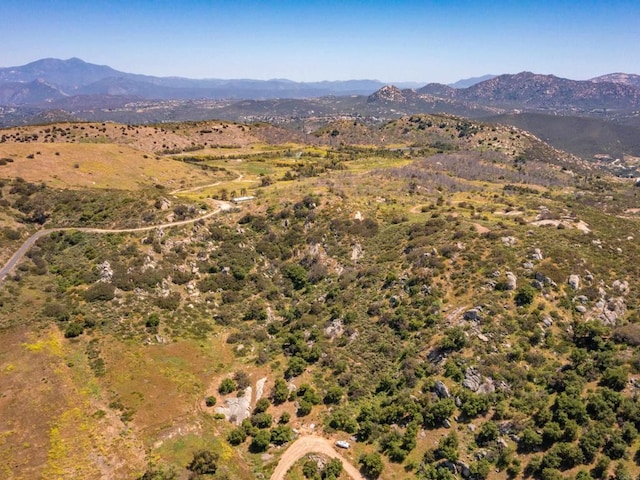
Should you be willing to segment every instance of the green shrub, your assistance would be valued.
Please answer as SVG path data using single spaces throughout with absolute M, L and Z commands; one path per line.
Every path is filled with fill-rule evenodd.
M 518 290 L 514 298 L 515 304 L 520 307 L 526 306 L 530 305 L 533 301 L 536 295 L 536 291 L 532 286 L 526 285 L 518 289 Z
M 275 445 L 282 445 L 286 443 L 290 442 L 293 437 L 293 432 L 290 426 L 284 425 L 278 425 L 271 430 L 270 439 L 271 443 Z
M 266 451 L 269 447 L 271 436 L 270 432 L 267 430 L 260 430 L 253 438 L 249 448 L 252 453 L 260 453 Z
M 217 464 L 219 457 L 216 453 L 209 450 L 201 450 L 194 453 L 192 461 L 187 465 L 187 469 L 197 474 L 204 475 L 215 474 L 217 469 Z
M 287 384 L 284 380 L 280 379 L 276 379 L 273 389 L 271 393 L 271 397 L 274 403 L 274 404 L 278 405 L 284 403 L 288 399 L 289 395 L 289 390 Z
M 365 477 L 372 479 L 377 479 L 381 474 L 383 470 L 384 466 L 382 461 L 382 457 L 377 453 L 366 453 L 361 455 L 358 462 L 360 466 L 360 470 Z
M 230 431 L 227 436 L 227 440 L 231 445 L 236 446 L 241 444 L 245 441 L 247 437 L 247 433 L 244 428 L 239 427 Z
M 97 282 L 92 285 L 86 290 L 84 294 L 86 301 L 90 302 L 101 301 L 108 301 L 113 299 L 115 295 L 115 286 L 109 283 L 103 282 Z
M 219 393 L 223 395 L 226 395 L 236 390 L 237 388 L 235 381 L 229 378 L 225 378 L 221 383 L 218 389 Z
M 261 398 L 261 399 L 257 401 L 253 411 L 254 414 L 262 413 L 264 412 L 270 407 L 271 403 L 268 398 Z
M 84 328 L 83 324 L 77 322 L 73 322 L 73 323 L 68 324 L 65 330 L 64 336 L 67 338 L 73 338 L 77 337 L 83 333 L 84 329 Z

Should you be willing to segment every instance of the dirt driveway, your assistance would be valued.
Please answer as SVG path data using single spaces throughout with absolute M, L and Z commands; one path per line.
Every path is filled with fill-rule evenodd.
M 346 461 L 336 450 L 333 444 L 330 440 L 316 436 L 303 436 L 296 440 L 285 452 L 281 458 L 270 480 L 283 480 L 288 470 L 301 458 L 310 453 L 317 453 L 325 455 L 331 458 L 337 458 L 342 461 L 344 471 L 354 480 L 365 480 L 356 467 Z

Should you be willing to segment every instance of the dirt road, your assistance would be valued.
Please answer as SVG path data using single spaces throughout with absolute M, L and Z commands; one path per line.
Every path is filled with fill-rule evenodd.
M 301 458 L 310 453 L 317 453 L 325 455 L 331 458 L 337 458 L 342 461 L 344 470 L 353 480 L 365 480 L 356 467 L 344 459 L 335 448 L 330 440 L 316 436 L 302 436 L 293 443 L 284 453 L 270 479 L 271 480 L 283 480 L 288 470 Z
M 0 268 L 0 282 L 2 282 L 38 239 L 53 232 L 64 231 L 79 231 L 104 234 L 111 233 L 126 233 L 148 231 L 160 228 L 167 228 L 189 224 L 197 221 L 206 219 L 222 211 L 229 210 L 232 206 L 229 202 L 216 201 L 218 208 L 202 216 L 191 219 L 173 222 L 143 227 L 119 229 L 105 229 L 85 227 L 64 227 L 47 229 L 41 230 L 35 233 L 26 240 L 2 268 Z

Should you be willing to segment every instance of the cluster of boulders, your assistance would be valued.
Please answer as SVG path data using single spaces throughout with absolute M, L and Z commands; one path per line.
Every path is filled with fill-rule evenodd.
M 465 372 L 465 377 L 462 383 L 463 387 L 467 388 L 472 391 L 477 393 L 484 394 L 494 393 L 496 389 L 494 381 L 491 377 L 483 377 L 475 367 L 468 367 Z
M 99 279 L 98 281 L 106 283 L 111 283 L 114 273 L 109 261 L 105 260 L 100 264 L 98 266 L 98 273 Z

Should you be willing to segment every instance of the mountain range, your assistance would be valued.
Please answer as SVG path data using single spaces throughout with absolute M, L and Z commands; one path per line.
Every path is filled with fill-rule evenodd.
M 640 74 L 614 73 L 584 81 L 573 80 L 528 72 L 471 78 L 448 85 L 432 83 L 422 86 L 411 84 L 386 85 L 376 80 L 361 80 L 303 83 L 286 80 L 227 80 L 215 79 L 195 80 L 177 77 L 157 77 L 125 73 L 107 66 L 95 65 L 73 58 L 68 60 L 44 59 L 20 67 L 0 68 L 0 127 L 61 121 L 110 121 L 137 124 L 216 119 L 244 122 L 265 121 L 307 132 L 340 118 L 367 119 L 384 121 L 415 114 L 441 113 L 505 123 L 530 130 L 535 134 L 561 148 L 587 159 L 599 153 L 617 158 L 627 154 L 640 157 Z
M 640 75 L 617 73 L 602 76 L 586 81 L 569 80 L 551 75 L 542 75 L 526 72 L 516 74 L 490 75 L 462 80 L 450 85 L 431 83 L 416 89 L 420 85 L 407 83 L 394 85 L 394 98 L 388 98 L 391 87 L 375 80 L 324 81 L 304 83 L 284 79 L 262 80 L 240 79 L 190 79 L 179 77 L 159 77 L 121 72 L 108 66 L 91 64 L 76 58 L 62 60 L 49 58 L 36 61 L 23 66 L 0 68 L 0 105 L 55 105 L 63 108 L 68 104 L 79 103 L 74 97 L 126 97 L 130 99 L 163 100 L 227 99 L 232 100 L 304 99 L 332 96 L 369 95 L 377 91 L 367 102 L 378 100 L 404 103 L 439 100 L 449 103 L 453 102 L 505 109 L 567 109 L 578 110 L 609 109 L 622 110 L 640 108 Z
M 333 95 L 369 94 L 385 84 L 376 80 L 327 81 L 306 83 L 280 79 L 267 80 L 235 79 L 204 79 L 200 80 L 177 77 L 158 77 L 121 72 L 110 67 L 88 63 L 76 58 L 65 60 L 49 58 L 36 61 L 23 66 L 0 68 L 0 104 L 7 105 L 38 104 L 44 101 L 51 102 L 78 95 L 91 95 L 130 96 L 154 100 L 207 98 L 212 99 L 237 99 L 304 98 Z M 408 83 L 403 86 L 418 86 Z

